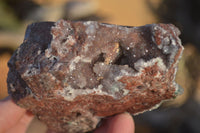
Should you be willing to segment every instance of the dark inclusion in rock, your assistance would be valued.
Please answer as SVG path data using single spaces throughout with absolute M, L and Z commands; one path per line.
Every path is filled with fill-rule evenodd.
M 18 105 L 31 111 L 52 130 L 60 133 L 65 132 L 73 133 L 78 132 L 85 132 L 94 130 L 101 118 L 124 112 L 126 111 L 134 115 L 149 110 L 156 108 L 164 100 L 175 98 L 180 91 L 178 85 L 174 82 L 178 62 L 181 56 L 183 49 L 179 38 L 180 32 L 176 27 L 170 24 L 155 24 L 138 27 L 131 27 L 112 25 L 89 21 L 83 22 L 74 22 L 61 20 L 55 23 L 53 22 L 45 22 L 35 23 L 28 26 L 23 44 L 14 53 L 8 64 L 10 69 L 8 75 L 8 90 L 13 99 Z

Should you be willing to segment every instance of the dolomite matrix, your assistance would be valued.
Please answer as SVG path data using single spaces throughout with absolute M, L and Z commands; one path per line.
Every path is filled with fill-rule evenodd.
M 91 21 L 81 22 L 74 22 L 61 20 L 55 23 L 53 22 L 46 22 L 34 23 L 28 26 L 23 43 L 15 52 L 8 63 L 9 68 L 8 79 L 8 90 L 13 99 L 18 105 L 31 111 L 53 131 L 60 133 L 68 132 L 69 133 L 79 133 L 93 130 L 102 118 L 127 111 L 133 115 L 156 108 L 164 100 L 175 98 L 180 91 L 178 85 L 174 82 L 178 62 L 181 56 L 183 49 L 179 38 L 180 32 L 176 27 L 170 24 L 155 24 L 138 27 L 121 26 L 101 23 Z

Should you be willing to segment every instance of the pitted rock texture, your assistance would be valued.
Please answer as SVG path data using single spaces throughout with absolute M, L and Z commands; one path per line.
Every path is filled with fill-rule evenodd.
M 8 89 L 9 93 L 18 105 L 31 111 L 53 131 L 61 133 L 67 132 L 72 133 L 79 133 L 94 130 L 101 118 L 124 112 L 126 111 L 134 115 L 149 110 L 156 108 L 162 101 L 176 97 L 180 90 L 174 80 L 177 69 L 177 65 L 183 50 L 179 36 L 180 32 L 176 27 L 170 24 L 155 24 L 138 27 L 120 26 L 101 23 L 91 21 L 81 22 L 74 22 L 61 20 L 55 23 L 53 22 L 45 22 L 35 23 L 28 26 L 23 44 L 16 50 L 8 63 L 10 69 L 8 75 Z

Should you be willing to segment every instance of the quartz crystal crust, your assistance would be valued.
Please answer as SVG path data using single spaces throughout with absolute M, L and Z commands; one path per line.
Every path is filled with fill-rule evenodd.
M 183 49 L 179 38 L 180 32 L 174 25 L 168 24 L 154 24 L 137 27 L 122 26 L 100 23 L 92 21 L 80 22 L 81 21 L 74 22 L 62 20 L 55 22 L 46 22 L 34 23 L 28 26 L 24 41 L 20 47 L 15 52 L 8 63 L 9 68 L 8 79 L 8 90 L 13 99 L 18 105 L 31 111 L 53 131 L 61 133 L 67 132 L 72 133 L 78 133 L 90 131 L 96 128 L 97 124 L 102 118 L 124 112 L 128 112 L 134 115 L 149 110 L 156 108 L 162 101 L 174 98 L 179 94 L 180 90 L 174 80 L 177 69 L 177 65 L 182 53 Z

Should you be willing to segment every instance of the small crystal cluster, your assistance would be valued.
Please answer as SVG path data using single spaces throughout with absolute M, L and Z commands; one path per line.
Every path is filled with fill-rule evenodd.
M 49 129 L 61 133 L 67 132 L 72 133 L 86 132 L 95 129 L 97 124 L 102 118 L 127 111 L 132 114 L 136 114 L 156 108 L 162 101 L 176 97 L 179 91 L 179 86 L 174 82 L 177 69 L 177 65 L 183 50 L 179 36 L 180 32 L 176 27 L 170 24 L 155 24 L 138 27 L 121 26 L 94 22 L 96 21 L 74 22 L 61 20 L 55 23 L 53 22 L 46 22 L 34 23 L 28 26 L 23 44 L 16 50 L 8 63 L 9 68 L 8 79 L 8 90 L 13 99 L 18 105 L 31 111 L 41 120 L 46 123 Z

